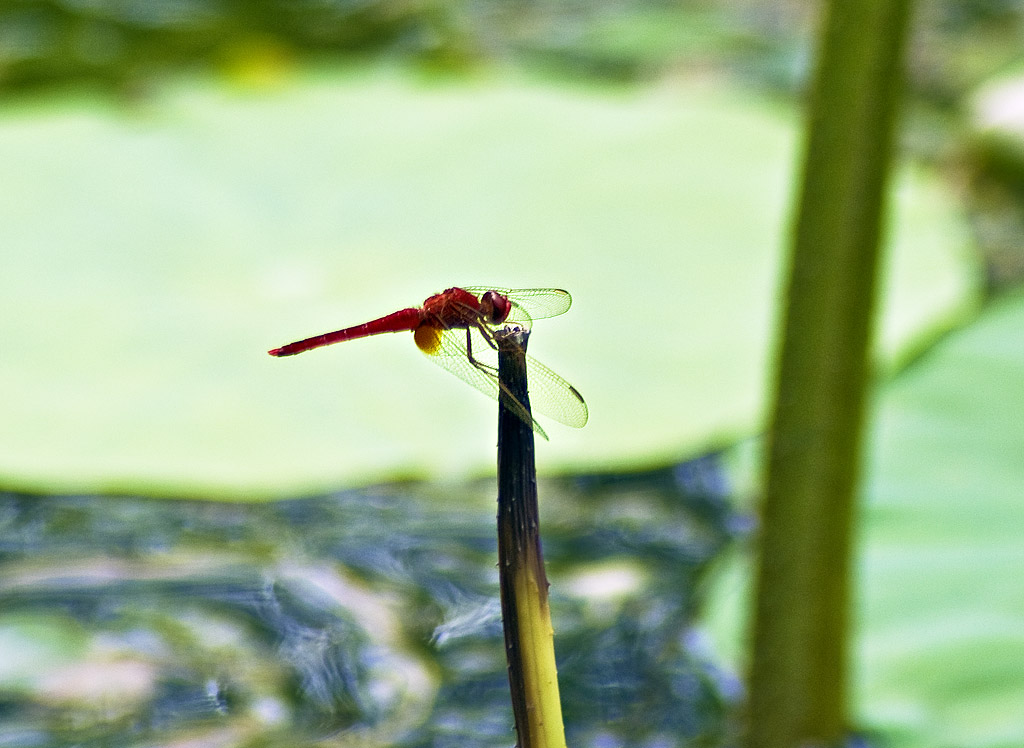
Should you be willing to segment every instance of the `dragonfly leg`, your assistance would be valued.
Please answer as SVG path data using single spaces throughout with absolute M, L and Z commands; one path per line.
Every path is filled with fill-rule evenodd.
M 469 362 L 476 368 L 489 373 L 495 376 L 497 375 L 497 368 L 489 365 L 478 360 L 474 357 L 472 349 L 472 343 L 471 328 L 467 326 L 466 331 L 466 351 Z M 479 326 L 480 332 L 492 347 L 496 348 L 492 338 L 482 326 Z
M 520 402 L 507 388 L 500 380 L 497 367 L 479 361 L 473 355 L 471 329 L 467 326 L 466 333 L 466 351 L 467 359 L 473 367 L 491 377 L 498 386 L 499 394 L 499 399 L 505 406 L 546 440 L 548 438 L 542 427 L 537 423 L 529 409 Z M 486 342 L 497 351 L 498 347 L 492 332 L 481 325 L 477 325 Z

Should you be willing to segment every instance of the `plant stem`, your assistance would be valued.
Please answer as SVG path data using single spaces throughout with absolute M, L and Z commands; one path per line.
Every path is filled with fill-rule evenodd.
M 903 72 L 903 56 L 912 0 L 829 0 L 821 29 L 818 67 L 811 91 L 808 132 L 793 240 L 774 405 L 767 443 L 767 461 L 753 630 L 747 748 L 793 748 L 806 745 L 841 745 L 847 730 L 851 568 L 856 495 L 870 357 L 871 324 L 875 302 L 884 207 Z
M 553 636 L 548 599 L 548 582 L 545 574 L 540 541 L 533 431 L 531 425 L 505 406 L 505 394 L 499 398 L 498 439 L 498 547 L 501 602 L 510 687 L 519 748 L 566 748 L 554 653 Z M 498 343 L 499 379 L 503 388 L 529 410 L 525 353 L 529 331 L 511 328 L 495 337 Z

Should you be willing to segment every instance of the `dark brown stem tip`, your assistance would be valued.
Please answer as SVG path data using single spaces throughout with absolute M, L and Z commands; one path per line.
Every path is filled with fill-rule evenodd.
M 530 334 L 530 330 L 524 327 L 517 325 L 508 325 L 494 333 L 494 337 L 499 349 L 510 350 L 514 351 L 517 348 L 525 352 Z

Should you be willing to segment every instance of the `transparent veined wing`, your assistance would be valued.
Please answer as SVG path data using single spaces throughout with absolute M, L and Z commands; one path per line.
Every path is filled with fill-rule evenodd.
M 501 391 L 497 368 L 497 352 L 487 330 L 471 327 L 465 329 L 455 328 L 449 329 L 433 328 L 417 330 L 417 344 L 430 360 L 496 401 Z M 527 355 L 528 389 L 532 410 L 571 427 L 582 428 L 588 420 L 588 409 L 580 393 L 570 384 L 550 369 Z M 547 435 L 523 404 L 519 402 L 507 391 L 505 401 L 510 409 L 546 440 Z
M 568 291 L 550 288 L 512 289 L 497 287 L 472 286 L 463 288 L 478 297 L 487 291 L 494 291 L 508 298 L 512 303 L 512 308 L 506 322 L 527 324 L 533 320 L 554 317 L 565 313 L 571 307 L 572 298 Z

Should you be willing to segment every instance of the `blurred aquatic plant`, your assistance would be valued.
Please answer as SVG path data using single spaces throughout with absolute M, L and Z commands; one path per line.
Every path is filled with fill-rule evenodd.
M 203 65 L 236 73 L 279 64 L 292 55 L 358 54 L 406 45 L 414 54 L 423 39 L 432 39 L 434 47 L 442 43 L 435 25 L 442 16 L 433 0 L 371 0 L 362 3 L 345 0 L 272 0 L 258 3 L 187 0 L 108 2 L 101 0 L 14 0 L 0 5 L 0 89 L 15 89 L 57 83 L 97 83 L 115 87 L 133 86 L 156 74 Z
M 820 31 L 818 65 L 809 103 L 802 179 L 796 205 L 769 429 L 751 637 L 749 710 L 745 745 L 749 748 L 785 748 L 807 744 L 840 745 L 848 738 L 853 541 L 867 395 L 872 377 L 871 344 L 889 186 L 912 0 L 835 0 L 827 4 Z

